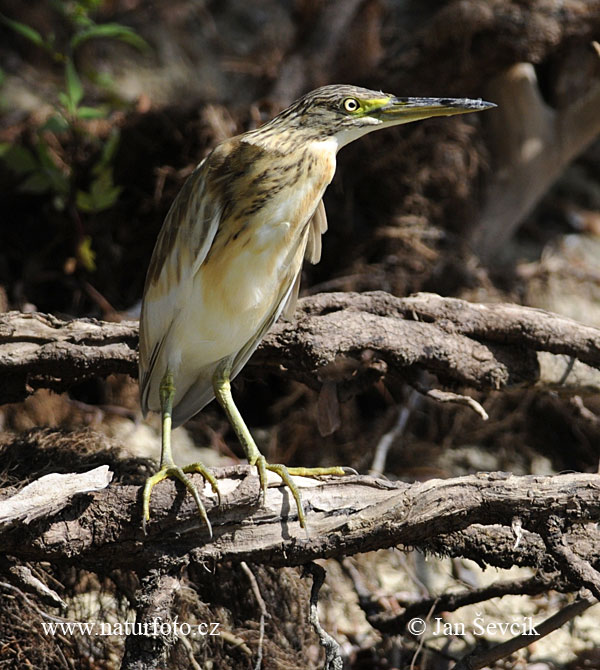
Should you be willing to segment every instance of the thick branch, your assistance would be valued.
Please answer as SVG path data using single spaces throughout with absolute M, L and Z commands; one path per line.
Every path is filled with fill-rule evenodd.
M 125 652 L 121 666 L 122 670 L 158 670 L 165 667 L 165 657 L 168 650 L 175 642 L 176 638 L 173 632 L 173 606 L 176 595 L 182 585 L 176 576 L 158 570 L 154 570 L 145 576 L 136 595 L 135 603 L 136 615 L 136 627 L 138 631 L 148 630 L 154 633 L 144 635 L 138 634 L 128 635 L 125 647 Z M 167 627 L 156 625 L 156 620 Z M 153 623 L 157 630 L 153 632 Z
M 32 313 L 8 312 L 0 315 L 0 402 L 19 402 L 39 388 L 48 388 L 58 392 L 63 391 L 90 378 L 116 373 L 135 374 L 137 359 L 137 322 L 114 323 L 102 322 L 92 319 L 61 320 L 51 315 Z
M 566 167 L 600 133 L 600 120 L 597 111 L 600 100 L 600 84 L 596 83 L 585 95 L 571 103 L 568 107 L 554 110 L 543 101 L 534 67 L 531 63 L 518 63 L 494 79 L 488 86 L 489 97 L 499 105 L 489 121 L 496 163 L 493 177 L 489 185 L 480 223 L 474 235 L 474 247 L 487 262 L 492 261 L 521 223 Z
M 442 383 L 465 385 L 482 389 L 501 389 L 516 384 L 538 383 L 540 373 L 536 352 L 547 352 L 576 358 L 585 369 L 600 368 L 600 330 L 544 311 L 511 304 L 479 304 L 422 293 L 406 298 L 397 298 L 383 292 L 318 294 L 301 300 L 293 322 L 278 322 L 262 343 L 248 365 L 277 372 L 284 366 L 288 375 L 317 388 L 324 382 L 335 382 L 341 400 L 389 372 L 410 379 L 423 370 L 436 374 Z M 10 312 L 0 316 L 0 402 L 16 402 L 42 386 L 61 392 L 88 378 L 118 372 L 137 375 L 137 325 L 131 321 L 118 324 L 85 319 L 66 322 L 47 315 Z M 597 379 L 588 375 L 588 379 L 576 378 L 575 388 L 600 385 Z M 542 381 L 546 384 L 559 384 L 560 372 Z
M 297 565 L 321 557 L 342 556 L 397 545 L 431 548 L 431 538 L 445 537 L 444 546 L 439 548 L 448 555 L 465 555 L 467 533 L 475 555 L 486 543 L 486 534 L 497 529 L 510 533 L 503 525 L 518 516 L 524 528 L 536 528 L 552 515 L 564 519 L 566 524 L 600 519 L 600 474 L 570 474 L 551 477 L 515 476 L 499 473 L 407 484 L 358 476 L 337 477 L 324 482 L 296 477 L 302 493 L 310 534 L 309 538 L 298 525 L 294 503 L 276 476 L 268 491 L 264 507 L 259 505 L 259 487 L 255 471 L 244 465 L 215 472 L 220 477 L 221 507 L 207 485 L 203 493 L 215 535 L 210 541 L 190 496 L 171 480 L 161 483 L 152 494 L 152 520 L 146 537 L 141 531 L 140 487 L 113 484 L 105 490 L 77 496 L 67 508 L 55 515 L 0 534 L 4 552 L 21 560 L 76 561 L 80 565 L 103 563 L 107 568 L 128 567 L 189 555 L 198 561 L 247 561 L 277 565 Z M 517 549 L 511 541 L 497 543 L 484 559 L 493 565 L 528 564 L 555 572 L 557 563 L 534 548 L 539 535 L 525 533 Z M 591 564 L 600 560 L 600 544 L 593 530 L 587 527 L 585 535 L 577 540 L 577 552 Z M 456 544 L 447 541 L 458 535 L 463 541 Z
M 525 633 L 495 646 L 485 649 L 478 649 L 464 657 L 454 666 L 458 670 L 477 670 L 491 665 L 495 662 L 508 656 L 542 638 L 554 631 L 581 614 L 597 603 L 593 598 L 581 597 L 541 623 L 535 626 L 536 634 Z

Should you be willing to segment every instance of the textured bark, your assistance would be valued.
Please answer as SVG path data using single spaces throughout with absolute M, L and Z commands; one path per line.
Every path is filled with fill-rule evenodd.
M 423 293 L 406 298 L 397 298 L 383 292 L 319 294 L 302 300 L 292 322 L 278 322 L 262 343 L 248 365 L 286 374 L 319 389 L 324 382 L 336 383 L 339 398 L 343 400 L 386 374 L 399 375 L 411 382 L 423 371 L 434 373 L 442 383 L 485 389 L 503 389 L 519 384 L 570 385 L 569 375 L 561 379 L 569 364 L 561 363 L 558 369 L 541 377 L 537 352 L 574 357 L 588 373 L 578 377 L 574 370 L 572 390 L 600 386 L 594 369 L 600 369 L 600 330 L 545 311 L 509 304 L 479 304 Z M 17 402 L 41 387 L 64 391 L 88 378 L 119 372 L 137 376 L 137 324 L 133 322 L 111 323 L 85 319 L 63 321 L 48 315 L 10 312 L 0 316 L 0 402 Z
M 63 391 L 90 378 L 121 372 L 135 375 L 137 360 L 137 322 L 116 323 L 101 322 L 94 319 L 61 320 L 49 314 L 9 312 L 0 315 L 0 402 L 19 402 L 39 388 L 47 388 L 59 392 Z
M 210 540 L 190 496 L 171 480 L 160 484 L 152 494 L 152 519 L 144 536 L 141 526 L 140 486 L 112 485 L 103 490 L 76 496 L 63 511 L 0 533 L 3 551 L 21 561 L 76 562 L 80 566 L 139 569 L 189 556 L 200 562 L 248 561 L 278 566 L 300 565 L 316 558 L 337 557 L 398 545 L 410 546 L 453 556 L 465 556 L 493 566 L 528 565 L 553 573 L 560 568 L 546 541 L 549 519 L 560 518 L 567 538 L 570 526 L 600 519 L 600 475 L 515 476 L 500 472 L 408 484 L 355 475 L 321 481 L 295 478 L 301 488 L 309 529 L 308 534 L 299 527 L 296 510 L 288 492 L 274 474 L 264 504 L 260 504 L 258 479 L 254 470 L 246 465 L 214 471 L 220 479 L 221 506 L 207 486 L 203 493 L 215 536 Z M 600 561 L 600 534 L 592 526 L 575 530 L 576 553 L 591 565 Z M 568 583 L 576 581 L 571 574 L 566 576 Z

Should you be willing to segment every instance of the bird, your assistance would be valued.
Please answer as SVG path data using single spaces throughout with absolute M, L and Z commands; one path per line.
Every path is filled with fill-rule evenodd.
M 432 117 L 483 111 L 496 105 L 479 99 L 455 98 L 401 97 L 352 85 L 327 85 L 305 94 L 265 124 L 219 143 L 195 168 L 172 203 L 156 241 L 146 277 L 140 319 L 139 344 L 140 402 L 144 417 L 150 410 L 161 414 L 161 457 L 159 470 L 146 480 L 143 495 L 143 524 L 149 520 L 152 488 L 167 477 L 180 480 L 191 494 L 211 538 L 213 530 L 197 488 L 188 473 L 200 472 L 220 501 L 218 482 L 213 473 L 199 461 L 183 467 L 174 464 L 170 434 L 216 397 L 239 440 L 250 464 L 257 467 L 262 497 L 266 492 L 268 470 L 277 474 L 294 496 L 300 527 L 307 527 L 299 491 L 291 476 L 347 475 L 349 468 L 294 468 L 266 462 L 233 400 L 230 385 L 276 320 L 293 313 L 298 295 L 303 262 L 317 263 L 321 256 L 321 237 L 328 225 L 322 198 L 336 171 L 337 150 L 373 131 Z

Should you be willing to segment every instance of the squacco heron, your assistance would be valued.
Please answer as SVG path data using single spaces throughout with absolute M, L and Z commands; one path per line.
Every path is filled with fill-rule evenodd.
M 162 442 L 160 470 L 147 480 L 143 495 L 144 522 L 149 519 L 151 489 L 166 477 L 178 478 L 191 493 L 210 535 L 213 531 L 197 489 L 187 473 L 200 472 L 218 496 L 218 484 L 213 474 L 199 462 L 180 468 L 174 463 L 171 447 L 171 429 L 186 422 L 216 396 L 239 439 L 250 464 L 257 466 L 263 496 L 266 491 L 268 470 L 277 474 L 294 495 L 300 525 L 306 527 L 299 491 L 290 476 L 344 475 L 345 468 L 294 468 L 266 463 L 233 400 L 230 385 L 280 314 L 292 314 L 298 293 L 303 260 L 317 264 L 321 255 L 321 236 L 328 227 L 322 197 L 336 170 L 336 153 L 341 147 L 374 130 L 436 116 L 447 116 L 484 110 L 495 105 L 480 100 L 400 97 L 348 85 L 329 85 L 306 94 L 263 126 L 222 142 L 196 167 L 172 204 L 158 238 L 146 278 L 140 323 L 139 368 L 141 405 L 145 415 L 150 410 L 162 413 Z

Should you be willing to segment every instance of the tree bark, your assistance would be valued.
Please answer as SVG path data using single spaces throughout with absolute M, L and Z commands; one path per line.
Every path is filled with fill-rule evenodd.
M 189 556 L 199 562 L 247 561 L 275 566 L 298 566 L 316 558 L 349 556 L 356 553 L 402 545 L 452 556 L 464 556 L 498 568 L 515 565 L 536 567 L 548 573 L 559 570 L 557 555 L 545 540 L 550 518 L 561 518 L 566 534 L 573 533 L 578 558 L 593 565 L 600 563 L 600 534 L 592 524 L 572 530 L 569 525 L 597 521 L 600 517 L 600 474 L 569 474 L 553 476 L 516 476 L 505 473 L 478 474 L 444 480 L 437 479 L 409 484 L 362 476 L 349 476 L 319 480 L 296 477 L 307 515 L 308 532 L 299 527 L 293 498 L 274 474 L 263 505 L 260 500 L 258 477 L 251 466 L 237 466 L 215 470 L 221 493 L 221 506 L 208 485 L 202 491 L 215 536 L 210 539 L 192 499 L 178 483 L 168 480 L 156 487 L 152 499 L 152 517 L 145 536 L 141 528 L 141 487 L 113 484 L 106 488 L 64 499 L 63 509 L 14 528 L 8 520 L 0 532 L 3 551 L 21 561 L 73 562 L 93 568 L 100 563 L 107 569 L 150 569 L 153 564 Z M 201 476 L 193 475 L 197 484 L 202 486 Z M 567 575 L 567 583 L 575 583 L 573 576 Z
M 380 291 L 367 293 L 340 293 L 320 294 L 302 299 L 292 322 L 278 322 L 261 344 L 248 366 L 285 374 L 318 389 L 325 382 L 335 382 L 339 399 L 343 400 L 387 374 L 401 376 L 409 382 L 425 371 L 435 374 L 441 384 L 496 390 L 522 385 L 562 386 L 574 392 L 600 388 L 600 330 L 546 311 L 510 304 L 480 304 L 423 293 L 400 299 Z M 0 316 L 0 402 L 19 402 L 40 387 L 63 392 L 86 379 L 118 372 L 137 376 L 137 322 L 108 323 L 89 319 L 62 321 L 50 315 L 9 312 Z M 540 369 L 539 352 L 577 360 L 554 359 L 555 367 L 544 363 Z

